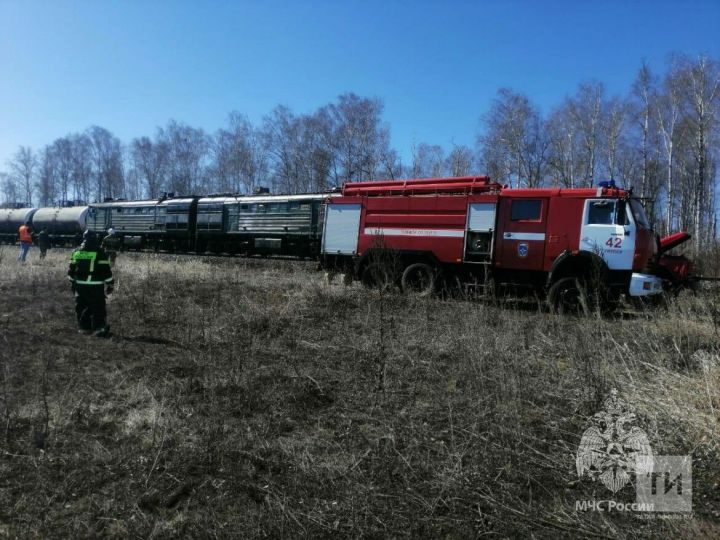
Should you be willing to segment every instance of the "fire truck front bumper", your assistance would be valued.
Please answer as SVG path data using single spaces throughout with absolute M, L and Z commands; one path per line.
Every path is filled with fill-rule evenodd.
M 655 295 L 663 292 L 663 285 L 662 280 L 658 277 L 653 275 L 637 273 L 633 273 L 631 279 L 629 289 L 629 295 L 634 297 Z

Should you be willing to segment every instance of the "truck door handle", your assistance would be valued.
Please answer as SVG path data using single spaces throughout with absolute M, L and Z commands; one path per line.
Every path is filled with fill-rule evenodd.
M 510 238 L 512 237 L 512 233 L 510 232 L 505 232 L 504 234 L 504 238 Z

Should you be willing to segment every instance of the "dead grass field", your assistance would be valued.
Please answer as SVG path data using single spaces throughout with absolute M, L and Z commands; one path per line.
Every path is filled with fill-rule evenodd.
M 668 311 L 605 319 L 560 318 L 528 306 L 418 299 L 325 283 L 312 263 L 254 259 L 204 258 L 122 254 L 115 270 L 119 284 L 108 309 L 113 338 L 104 340 L 76 334 L 72 298 L 65 276 L 67 252 L 54 249 L 42 264 L 33 250 L 25 267 L 16 262 L 16 248 L 0 248 L 0 452 L 0 536 L 19 537 L 430 537 L 621 537 L 720 537 L 720 358 L 720 296 L 683 297 Z M 656 454 L 692 454 L 694 515 L 687 519 L 641 519 L 634 513 L 575 512 L 575 500 L 612 498 L 603 486 L 576 477 L 574 457 L 582 432 L 613 386 L 633 406 Z M 618 494 L 623 501 L 635 499 L 630 486 Z

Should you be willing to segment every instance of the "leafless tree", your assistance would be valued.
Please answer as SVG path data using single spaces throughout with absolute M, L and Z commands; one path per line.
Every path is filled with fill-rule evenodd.
M 484 133 L 478 139 L 482 160 L 490 174 L 502 182 L 511 184 L 535 187 L 541 185 L 544 180 L 549 142 L 545 134 L 544 123 L 536 106 L 525 96 L 503 87 L 499 92 L 489 111 L 483 118 Z
M 678 56 L 674 59 L 672 69 L 680 84 L 683 112 L 687 120 L 688 134 L 692 141 L 691 147 L 694 160 L 693 180 L 692 187 L 693 227 L 695 234 L 695 250 L 699 251 L 704 242 L 710 238 L 716 219 L 716 209 L 714 204 L 715 184 L 714 179 L 715 167 L 712 154 L 714 137 L 717 137 L 718 119 L 720 112 L 720 63 L 705 56 L 701 56 L 694 60 L 684 56 Z
M 246 192 L 251 192 L 261 180 L 259 173 L 262 169 L 262 163 L 264 152 L 259 135 L 248 119 L 239 113 L 234 112 L 229 115 L 227 128 L 220 129 L 215 135 L 212 148 L 215 175 L 217 180 L 219 191 Z
M 20 202 L 18 199 L 18 193 L 17 186 L 15 182 L 12 177 L 8 173 L 0 172 L 0 187 L 2 191 L 5 203 L 10 204 L 14 204 Z
M 390 163 L 388 149 L 389 138 L 387 134 L 389 128 L 381 123 L 383 104 L 379 99 L 362 98 L 352 93 L 340 95 L 337 102 L 323 107 L 318 113 L 327 118 L 330 129 L 328 142 L 333 154 L 331 173 L 333 185 L 340 185 L 346 181 L 361 181 L 374 180 L 383 169 L 387 170 Z
M 38 161 L 34 151 L 30 147 L 20 146 L 16 153 L 8 163 L 10 170 L 10 175 L 13 179 L 19 191 L 17 195 L 21 195 L 28 204 L 32 204 L 35 178 L 38 166 Z
M 124 191 L 124 178 L 122 146 L 119 139 L 106 129 L 98 126 L 92 126 L 87 133 L 92 143 L 93 171 L 96 184 L 96 199 L 101 201 L 106 197 L 116 197 L 122 195 Z
M 548 164 L 554 179 L 554 183 L 559 183 L 562 187 L 575 188 L 579 178 L 582 178 L 582 173 L 578 169 L 579 158 L 578 138 L 570 116 L 569 107 L 567 102 L 552 112 L 547 122 L 547 132 L 549 144 Z
M 72 184 L 73 174 L 73 164 L 72 143 L 70 137 L 67 136 L 56 139 L 53 143 L 51 147 L 52 158 L 54 162 L 54 166 L 53 171 L 55 176 L 54 181 L 56 188 L 56 192 L 59 198 L 55 203 L 59 203 L 70 199 L 70 189 Z
M 580 85 L 574 97 L 569 99 L 567 103 L 569 113 L 580 142 L 581 153 L 579 157 L 582 163 L 583 177 L 581 185 L 586 186 L 591 186 L 595 180 L 600 139 L 600 135 L 604 89 L 603 85 L 596 81 L 583 83 Z
M 168 156 L 168 163 L 166 183 L 167 190 L 180 194 L 188 195 L 193 193 L 202 191 L 208 180 L 208 168 L 210 139 L 202 129 L 196 128 L 171 120 L 164 129 L 159 130 L 158 139 L 167 146 Z
M 151 198 L 159 197 L 163 183 L 167 175 L 169 155 L 168 144 L 159 135 L 154 142 L 148 136 L 133 139 L 130 146 L 130 156 L 131 168 L 136 176 L 140 185 L 139 190 Z
M 604 144 L 604 150 L 607 162 L 607 168 L 610 180 L 615 180 L 618 167 L 618 157 L 619 147 L 626 116 L 626 107 L 624 102 L 618 98 L 614 98 L 607 103 L 602 125 Z
M 57 159 L 52 145 L 47 145 L 40 153 L 40 166 L 37 185 L 41 206 L 47 206 L 53 204 L 57 197 Z
M 443 176 L 445 161 L 444 153 L 442 147 L 438 145 L 432 145 L 424 143 L 413 145 L 412 154 L 413 160 L 408 172 L 411 178 L 435 178 Z
M 630 105 L 634 122 L 640 134 L 639 141 L 639 150 L 642 164 L 639 191 L 641 197 L 657 195 L 649 188 L 657 183 L 651 174 L 651 153 L 652 149 L 651 136 L 653 113 L 655 106 L 653 96 L 654 92 L 653 88 L 654 82 L 653 77 L 647 64 L 643 62 L 632 86 Z
M 682 135 L 680 127 L 681 115 L 681 102 L 680 85 L 674 74 L 670 73 L 666 76 L 663 86 L 662 93 L 657 96 L 655 112 L 657 118 L 656 123 L 660 136 L 665 164 L 665 232 L 668 233 L 673 230 L 674 212 L 676 194 L 675 177 L 677 144 Z
M 73 185 L 74 199 L 88 202 L 91 196 L 93 173 L 93 148 L 91 139 L 85 134 L 75 134 L 68 136 L 70 145 L 71 157 L 71 180 Z
M 473 154 L 470 148 L 464 145 L 454 145 L 446 160 L 445 168 L 451 176 L 455 177 L 470 176 L 473 165 Z

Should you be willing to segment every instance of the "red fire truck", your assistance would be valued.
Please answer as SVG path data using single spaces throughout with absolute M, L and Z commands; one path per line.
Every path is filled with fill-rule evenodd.
M 526 289 L 543 294 L 559 312 L 592 309 L 593 304 L 604 310 L 612 310 L 622 294 L 634 297 L 657 295 L 663 291 L 663 281 L 657 274 L 659 243 L 649 224 L 642 203 L 629 192 L 611 185 L 595 188 L 573 189 L 510 189 L 493 182 L 487 176 L 419 180 L 349 183 L 343 187 L 342 195 L 326 202 L 320 265 L 328 271 L 341 272 L 370 286 L 397 284 L 404 290 L 426 295 L 442 288 L 496 292 L 505 289 Z

